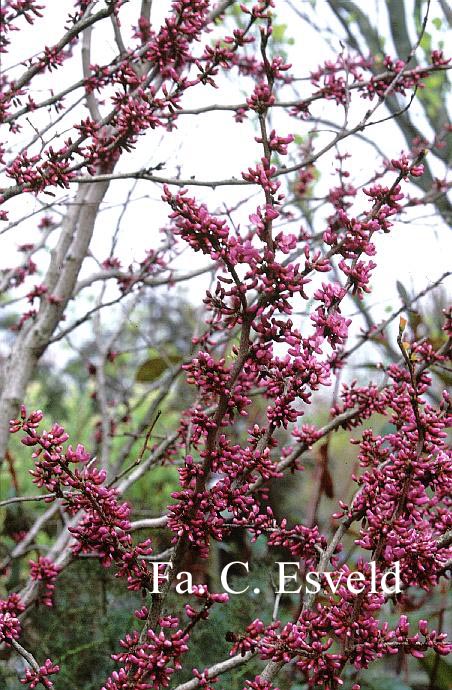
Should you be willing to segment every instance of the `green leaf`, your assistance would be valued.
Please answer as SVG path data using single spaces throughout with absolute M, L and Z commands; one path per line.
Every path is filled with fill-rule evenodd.
M 135 379 L 138 382 L 152 382 L 158 378 L 169 368 L 173 365 L 180 364 L 183 359 L 181 355 L 168 355 L 164 357 L 151 357 L 140 366 L 136 374 Z
M 388 690 L 389 688 L 392 690 L 412 690 L 412 688 L 404 683 L 401 679 L 394 677 L 381 677 L 381 678 L 369 680 L 366 681 L 366 686 L 370 690 Z
M 439 30 L 440 30 L 442 25 L 442 21 L 440 17 L 437 17 L 432 19 L 432 23 L 438 31 Z
M 425 32 L 420 42 L 420 46 L 424 51 L 426 53 L 430 53 L 432 49 L 432 38 L 430 33 L 426 32 Z
M 430 75 L 425 81 L 424 84 L 425 84 L 425 88 L 429 90 L 434 91 L 440 92 L 442 88 L 446 82 L 446 77 L 444 73 L 440 73 Z M 435 97 L 438 97 L 437 93 Z
M 435 654 L 428 654 L 423 658 L 419 658 L 418 660 L 420 664 L 424 669 L 431 680 L 434 673 L 434 686 L 436 690 L 450 690 L 452 675 L 452 664 L 448 663 L 442 656 L 436 657 Z M 434 672 L 436 667 L 436 672 Z
M 273 26 L 272 35 L 273 41 L 277 43 L 281 43 L 285 42 L 285 40 L 284 35 L 287 28 L 287 24 L 277 24 Z
M 59 662 L 61 662 L 67 658 L 71 656 L 78 655 L 82 651 L 94 648 L 101 645 L 109 639 L 105 638 L 103 639 L 96 639 L 83 644 L 77 646 L 69 650 L 59 657 Z
M 397 290 L 400 297 L 404 305 L 408 305 L 410 301 L 410 297 L 404 285 L 398 280 L 397 279 L 396 284 Z

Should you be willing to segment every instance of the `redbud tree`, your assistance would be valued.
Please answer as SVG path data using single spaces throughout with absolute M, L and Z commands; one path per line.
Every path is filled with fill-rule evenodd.
M 0 604 L 0 642 L 3 656 L 22 660 L 21 686 L 60 688 L 65 659 L 37 657 L 27 621 L 37 606 L 51 617 L 60 578 L 77 559 L 94 558 L 140 601 L 131 625 L 118 640 L 102 690 L 201 689 L 366 688 L 371 667 L 395 656 L 398 673 L 408 670 L 407 659 L 431 656 L 437 672 L 450 647 L 444 629 L 444 614 L 428 616 L 429 604 L 443 587 L 451 566 L 451 456 L 446 444 L 452 406 L 445 385 L 452 330 L 450 309 L 443 309 L 441 330 L 433 334 L 413 319 L 414 307 L 448 276 L 435 276 L 382 320 L 372 315 L 373 278 L 388 268 L 385 246 L 414 211 L 446 215 L 448 183 L 443 169 L 425 168 L 446 146 L 448 125 L 401 142 L 385 133 L 416 106 L 418 96 L 445 79 L 450 62 L 440 49 L 424 50 L 432 11 L 429 2 L 405 55 L 371 55 L 343 44 L 312 70 L 291 62 L 289 52 L 304 53 L 303 25 L 290 27 L 292 42 L 283 39 L 280 18 L 290 4 L 277 0 L 250 2 L 186 0 L 152 4 L 152 0 L 82 0 L 45 6 L 42 0 L 3 0 L 0 13 L 2 63 L 0 115 L 2 125 L 0 211 L 3 256 L 0 306 L 9 319 L 1 350 L 0 447 L 5 495 L 1 508 L 32 504 L 34 521 L 5 538 L 0 556 L 3 581 Z M 255 600 L 246 626 L 227 633 L 228 654 L 197 669 L 189 665 L 192 640 L 216 609 L 231 606 L 231 599 L 201 567 L 192 590 L 174 597 L 178 571 L 209 561 L 216 546 L 240 532 L 249 548 L 258 541 L 274 561 L 297 562 L 300 573 L 334 571 L 339 589 L 286 597 L 276 593 L 268 616 Z M 51 352 L 57 372 L 64 369 L 67 346 L 87 370 L 81 390 L 96 412 L 87 442 L 81 407 L 67 420 L 52 417 L 33 392 L 41 364 Z M 140 519 L 134 510 L 133 489 L 164 465 L 177 469 L 179 484 L 162 513 Z M 179 286 L 188 291 L 192 321 L 174 322 L 173 335 L 187 333 L 181 350 L 143 316 L 143 308 L 160 299 L 174 315 Z M 303 485 L 310 505 L 299 504 L 296 519 L 275 508 L 271 489 L 284 479 L 286 488 Z M 328 442 L 342 432 L 357 464 L 331 467 Z M 374 576 L 379 584 L 396 562 L 400 563 L 401 591 L 391 593 L 370 584 Z M 371 377 L 353 379 L 353 364 L 371 342 Z M 176 153 L 194 126 L 204 133 L 191 157 Z M 357 570 L 366 587 L 357 596 L 343 584 L 350 571 Z M 21 492 L 17 476 L 18 453 L 26 466 L 32 492 Z M 348 473 L 348 495 L 333 496 L 334 472 Z M 208 158 L 208 175 L 195 174 L 197 154 Z M 38 541 L 50 522 L 55 526 L 44 550 Z M 327 413 L 323 422 L 311 414 L 320 400 Z M 409 261 L 413 240 L 406 235 L 406 252 L 399 262 Z M 318 506 L 332 498 L 327 516 Z

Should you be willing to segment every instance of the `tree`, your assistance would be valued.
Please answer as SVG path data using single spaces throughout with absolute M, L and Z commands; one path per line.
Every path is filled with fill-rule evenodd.
M 448 136 L 449 122 L 447 107 L 448 79 L 445 73 L 432 80 L 425 92 L 420 89 L 417 100 L 428 127 L 436 139 L 430 149 L 435 159 L 447 168 L 451 161 L 451 144 Z M 383 38 L 369 16 L 353 3 L 340 0 L 329 0 L 330 8 L 346 32 L 344 38 L 352 49 L 363 55 L 363 51 L 384 57 L 385 50 Z M 413 31 L 419 31 L 422 25 L 422 13 L 426 3 L 421 0 L 416 0 L 413 13 L 407 3 L 387 0 L 385 4 L 391 39 L 398 59 L 404 59 L 411 51 L 410 35 Z M 400 113 L 400 105 L 395 95 L 389 95 L 386 103 L 390 113 L 397 116 L 396 121 L 409 148 L 415 142 L 422 146 L 426 143 L 423 131 L 419 129 L 408 108 Z M 435 15 L 432 19 L 428 30 L 424 30 L 419 46 L 423 54 L 427 55 L 432 48 L 432 36 L 430 31 L 443 26 L 451 28 L 451 13 L 446 3 L 441 2 L 433 9 Z M 434 188 L 434 177 L 428 163 L 424 163 L 424 174 L 413 182 L 425 193 Z M 450 223 L 451 210 L 448 197 L 440 193 L 431 199 L 446 222 Z M 419 64 L 414 54 L 412 65 Z M 360 45 L 359 36 L 363 39 L 365 48 Z
M 422 682 L 440 688 L 450 646 L 442 629 L 445 608 L 439 594 L 451 567 L 450 496 L 451 466 L 446 429 L 451 419 L 450 397 L 441 387 L 447 381 L 452 329 L 450 309 L 444 308 L 441 324 L 414 317 L 413 310 L 451 274 L 436 276 L 414 294 L 399 286 L 402 303 L 381 322 L 368 299 L 374 274 L 389 264 L 382 250 L 402 219 L 412 222 L 419 207 L 448 218 L 447 182 L 427 168 L 445 134 L 445 104 L 438 96 L 450 63 L 433 44 L 429 2 L 418 19 L 416 39 L 394 38 L 399 55 L 379 57 L 382 40 L 356 7 L 354 16 L 373 55 L 365 55 L 344 17 L 351 3 L 329 3 L 346 29 L 350 46 L 307 75 L 291 65 L 286 3 L 183 0 L 153 7 L 152 1 L 73 2 L 55 43 L 42 47 L 41 32 L 54 11 L 31 0 L 7 0 L 0 11 L 2 52 L 11 59 L 2 75 L 1 118 L 9 143 L 2 151 L 2 234 L 21 232 L 18 262 L 3 271 L 1 285 L 7 326 L 0 406 L 0 454 L 8 497 L 0 505 L 9 510 L 1 566 L 10 587 L 0 602 L 0 644 L 25 662 L 21 683 L 49 688 L 63 679 L 65 657 L 41 659 L 29 625 L 34 606 L 53 608 L 59 585 L 72 562 L 95 559 L 118 578 L 138 603 L 134 622 L 123 632 L 103 689 L 218 688 L 219 676 L 241 669 L 231 682 L 248 689 L 323 687 L 375 688 L 372 666 L 384 663 L 385 673 L 405 671 L 408 684 L 418 671 L 406 659 L 423 660 Z M 252 595 L 269 585 L 258 565 L 293 561 L 303 581 L 295 597 L 285 596 L 284 577 L 256 612 Z M 191 173 L 198 161 L 173 153 L 200 117 L 202 138 L 215 141 L 206 179 Z M 335 496 L 344 471 L 331 457 L 331 447 L 340 433 L 357 457 L 340 500 Z M 137 519 L 136 510 L 157 504 L 163 473 L 178 470 L 179 484 L 162 512 Z M 234 629 L 226 632 L 229 657 L 210 658 L 225 630 L 208 624 L 222 609 L 233 611 Z M 352 380 L 357 351 L 371 342 L 371 379 Z M 437 139 L 414 132 L 408 112 L 420 101 Z M 221 576 L 246 596 L 249 622 L 218 587 Z M 301 485 L 308 506 L 289 509 L 284 494 Z M 406 150 L 377 139 L 401 126 Z M 223 542 L 237 555 L 230 581 L 225 579 Z M 201 668 L 193 668 L 190 654 L 199 639 L 204 646 Z M 39 51 L 24 59 L 22 48 L 27 35 L 39 42 Z M 364 147 L 376 151 L 376 160 L 357 168 Z M 232 120 L 235 134 L 227 161 L 224 137 Z M 131 227 L 138 224 L 141 233 L 131 254 Z M 248 150 L 253 157 L 241 170 L 234 166 Z M 22 465 L 31 466 L 28 495 Z M 248 560 L 257 567 L 247 580 Z M 189 286 L 189 298 L 176 288 Z

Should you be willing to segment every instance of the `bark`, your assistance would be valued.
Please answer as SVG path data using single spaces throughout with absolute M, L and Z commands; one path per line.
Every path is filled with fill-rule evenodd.
M 87 188 L 80 187 L 77 193 L 73 204 L 69 209 L 64 220 L 60 239 L 52 254 L 50 263 L 44 282 L 48 287 L 49 293 L 58 299 L 58 304 L 50 303 L 44 298 L 35 320 L 20 332 L 4 367 L 3 385 L 0 397 L 0 462 L 2 462 L 8 445 L 9 420 L 17 415 L 20 404 L 24 401 L 27 386 L 33 375 L 37 362 L 45 351 L 53 334 L 59 323 L 74 291 L 82 264 L 87 254 L 93 233 L 98 210 L 108 188 L 108 181 L 91 185 Z

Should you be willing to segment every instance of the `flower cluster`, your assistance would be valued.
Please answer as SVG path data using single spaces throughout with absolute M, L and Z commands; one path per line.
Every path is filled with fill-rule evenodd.
M 296 525 L 291 528 L 287 528 L 287 520 L 283 519 L 280 526 L 268 536 L 268 545 L 272 547 L 283 547 L 289 551 L 292 557 L 305 561 L 308 567 L 315 567 L 318 561 L 319 555 L 326 546 L 326 540 L 319 532 L 318 527 L 309 528 L 303 525 Z
M 53 684 L 49 677 L 51 675 L 57 674 L 60 670 L 59 666 L 52 663 L 50 659 L 46 659 L 43 665 L 37 670 L 28 669 L 26 672 L 24 677 L 20 679 L 21 683 L 29 686 L 31 690 L 33 690 L 38 684 L 42 684 L 46 688 L 52 688 Z
M 227 594 L 223 593 L 210 593 L 206 585 L 195 585 L 191 588 L 191 592 L 202 604 L 202 608 L 198 610 L 194 609 L 190 604 L 186 604 L 184 608 L 186 616 L 191 620 L 191 626 L 200 620 L 204 620 L 208 618 L 210 608 L 216 603 L 223 603 L 227 602 L 229 598 Z
M 143 557 L 149 555 L 152 551 L 150 540 L 133 545 L 130 530 L 130 507 L 126 502 L 118 503 L 118 490 L 106 485 L 106 472 L 89 464 L 90 456 L 81 443 L 74 449 L 72 445 L 64 446 L 69 437 L 61 425 L 54 424 L 49 432 L 39 433 L 38 428 L 43 416 L 40 410 L 27 415 L 26 408 L 22 406 L 20 419 L 11 420 L 10 429 L 13 434 L 21 430 L 27 434 L 21 439 L 24 445 L 34 448 L 35 469 L 30 471 L 34 483 L 50 492 L 49 502 L 58 497 L 64 498 L 64 507 L 70 516 L 82 511 L 82 517 L 76 525 L 69 528 L 76 541 L 72 548 L 73 553 L 96 553 L 105 567 L 115 564 L 117 568 L 117 576 L 126 578 L 129 589 L 136 590 L 152 589 L 152 575 Z M 40 558 L 37 563 L 31 563 L 31 578 L 44 582 L 43 604 L 52 607 L 53 584 L 59 570 L 47 558 Z
M 39 557 L 38 562 L 30 561 L 30 577 L 34 580 L 40 582 L 42 585 L 42 593 L 40 596 L 40 602 L 46 606 L 51 607 L 53 606 L 53 599 L 55 587 L 55 581 L 58 575 L 60 569 L 46 557 Z
M 16 640 L 20 638 L 21 632 L 21 627 L 19 619 L 8 611 L 0 613 L 0 642 L 10 646 L 12 640 Z
M 125 651 L 112 655 L 113 659 L 123 665 L 119 671 L 114 671 L 101 690 L 126 690 L 132 686 L 138 690 L 157 690 L 168 687 L 173 673 L 181 668 L 181 658 L 188 650 L 188 635 L 178 628 L 179 620 L 174 617 L 168 616 L 159 620 L 160 633 L 156 633 L 152 630 L 148 630 L 145 641 L 140 641 L 140 634 L 136 630 L 120 641 L 121 646 Z

